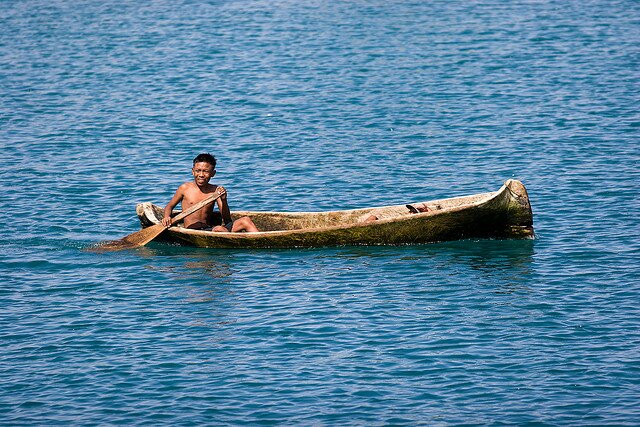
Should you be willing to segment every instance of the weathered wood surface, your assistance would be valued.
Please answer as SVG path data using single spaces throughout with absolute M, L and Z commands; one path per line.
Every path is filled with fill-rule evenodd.
M 261 231 L 257 233 L 222 233 L 182 228 L 179 224 L 169 229 L 161 236 L 166 240 L 202 247 L 227 248 L 277 248 L 358 245 L 392 245 L 415 244 L 471 238 L 530 238 L 534 237 L 531 207 L 525 186 L 517 180 L 508 180 L 499 191 L 468 196 L 415 203 L 410 205 L 428 206 L 428 212 L 412 213 L 406 204 L 390 206 L 327 212 L 262 212 L 240 211 L 232 213 L 233 218 L 249 216 Z M 161 220 L 163 213 L 161 208 L 150 203 L 142 203 L 137 206 L 137 213 L 143 227 L 151 226 Z M 364 221 L 372 214 L 379 219 L 371 222 Z

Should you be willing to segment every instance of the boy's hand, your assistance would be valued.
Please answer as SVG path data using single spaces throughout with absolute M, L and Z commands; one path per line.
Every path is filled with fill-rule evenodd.
M 226 189 L 224 187 L 220 186 L 218 186 L 216 190 L 219 195 L 220 193 L 221 198 L 224 199 L 226 198 Z
M 170 216 L 166 216 L 162 219 L 162 223 L 165 227 L 169 227 L 171 224 L 171 218 Z

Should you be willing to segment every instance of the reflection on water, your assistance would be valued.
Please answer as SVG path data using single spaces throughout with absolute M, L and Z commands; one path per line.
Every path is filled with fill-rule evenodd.
M 364 286 L 377 286 L 384 281 L 391 289 L 400 287 L 399 277 L 420 287 L 442 286 L 447 287 L 462 284 L 460 274 L 473 274 L 470 285 L 483 287 L 494 293 L 510 294 L 531 288 L 534 274 L 534 240 L 463 240 L 422 245 L 402 246 L 377 246 L 260 250 L 224 250 L 160 244 L 153 244 L 136 252 L 150 261 L 146 268 L 163 273 L 185 292 L 184 297 L 189 302 L 214 304 L 218 310 L 221 305 L 234 304 L 234 284 L 237 277 L 255 277 L 260 278 L 253 286 L 274 286 L 264 282 L 264 277 L 270 277 L 270 281 L 303 286 L 302 283 L 329 284 L 345 276 L 358 279 Z
M 528 268 L 533 260 L 535 240 L 527 239 L 521 240 L 466 240 L 407 246 L 368 246 L 344 248 L 333 256 L 349 258 L 371 258 L 397 256 L 407 260 L 418 260 L 426 258 L 443 259 L 451 263 L 468 265 L 474 269 L 483 270 L 488 270 L 516 268 Z M 328 253 L 324 256 L 332 256 Z
M 392 247 L 362 247 L 346 248 L 337 253 L 331 254 L 325 253 L 324 257 L 330 257 L 356 260 L 367 269 L 381 263 L 385 265 L 381 274 L 389 274 L 392 268 L 406 273 L 407 280 L 433 287 L 436 283 L 443 284 L 460 282 L 457 278 L 461 273 L 467 274 L 474 272 L 475 279 L 470 282 L 474 285 L 487 287 L 495 293 L 511 293 L 531 287 L 534 261 L 534 240 L 467 240 L 410 246 Z
M 466 240 L 419 245 L 397 246 L 362 246 L 294 249 L 228 250 L 198 248 L 185 246 L 158 244 L 141 248 L 137 251 L 141 256 L 152 259 L 158 257 L 184 258 L 182 273 L 197 277 L 205 276 L 220 279 L 228 278 L 234 274 L 233 264 L 241 257 L 250 256 L 257 265 L 262 265 L 265 259 L 277 254 L 287 254 L 301 262 L 305 263 L 312 259 L 328 259 L 359 260 L 383 258 L 395 258 L 407 261 L 418 261 L 431 260 L 441 263 L 466 265 L 475 270 L 488 273 L 515 269 L 523 273 L 529 273 L 533 260 L 535 240 L 524 239 L 520 240 Z
M 229 286 L 231 276 L 235 273 L 228 255 L 221 251 L 213 251 L 206 249 L 159 244 L 155 244 L 139 249 L 136 253 L 152 261 L 145 268 L 163 273 L 173 280 L 177 286 L 181 286 L 186 294 L 185 298 L 190 302 L 199 303 L 210 302 L 222 303 L 232 292 Z
M 221 251 L 214 251 L 206 249 L 184 246 L 158 244 L 141 248 L 137 252 L 142 256 L 154 260 L 162 259 L 167 257 L 174 258 L 178 257 L 184 260 L 183 269 L 174 265 L 172 268 L 179 270 L 184 274 L 195 277 L 207 276 L 217 279 L 227 278 L 233 274 L 230 262 L 229 255 Z M 147 266 L 147 268 L 155 268 L 152 266 Z
M 232 275 L 233 271 L 230 265 L 224 262 L 218 261 L 214 259 L 209 259 L 205 260 L 189 261 L 184 264 L 185 268 L 191 271 L 194 276 L 198 276 L 202 274 L 218 279 L 226 278 Z
M 432 248 L 427 248 L 427 251 L 450 257 L 452 262 L 457 263 L 463 263 L 469 265 L 471 268 L 483 271 L 490 271 L 511 269 L 515 268 L 519 269 L 523 268 L 528 269 L 533 261 L 534 246 L 535 240 L 523 239 L 525 240 L 486 240 L 449 242 L 436 245 Z
M 467 266 L 469 270 L 477 272 L 480 286 L 489 286 L 497 294 L 510 294 L 518 291 L 530 289 L 532 276 L 535 240 L 524 239 L 526 240 L 481 240 L 469 242 L 461 241 L 442 244 L 437 256 L 444 257 L 447 263 L 459 266 Z

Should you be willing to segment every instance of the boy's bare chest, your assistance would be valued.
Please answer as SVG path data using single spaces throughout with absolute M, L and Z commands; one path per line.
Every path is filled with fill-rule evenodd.
M 203 200 L 211 195 L 214 191 L 215 187 L 212 186 L 211 190 L 208 189 L 202 192 L 200 189 L 190 189 L 184 193 L 183 203 L 190 206 L 195 204 Z

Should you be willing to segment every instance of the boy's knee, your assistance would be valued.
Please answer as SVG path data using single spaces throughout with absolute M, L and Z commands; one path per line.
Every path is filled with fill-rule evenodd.
M 240 218 L 234 222 L 234 227 L 233 231 L 240 231 L 255 232 L 259 230 L 257 228 L 251 219 L 250 217 L 246 216 Z

